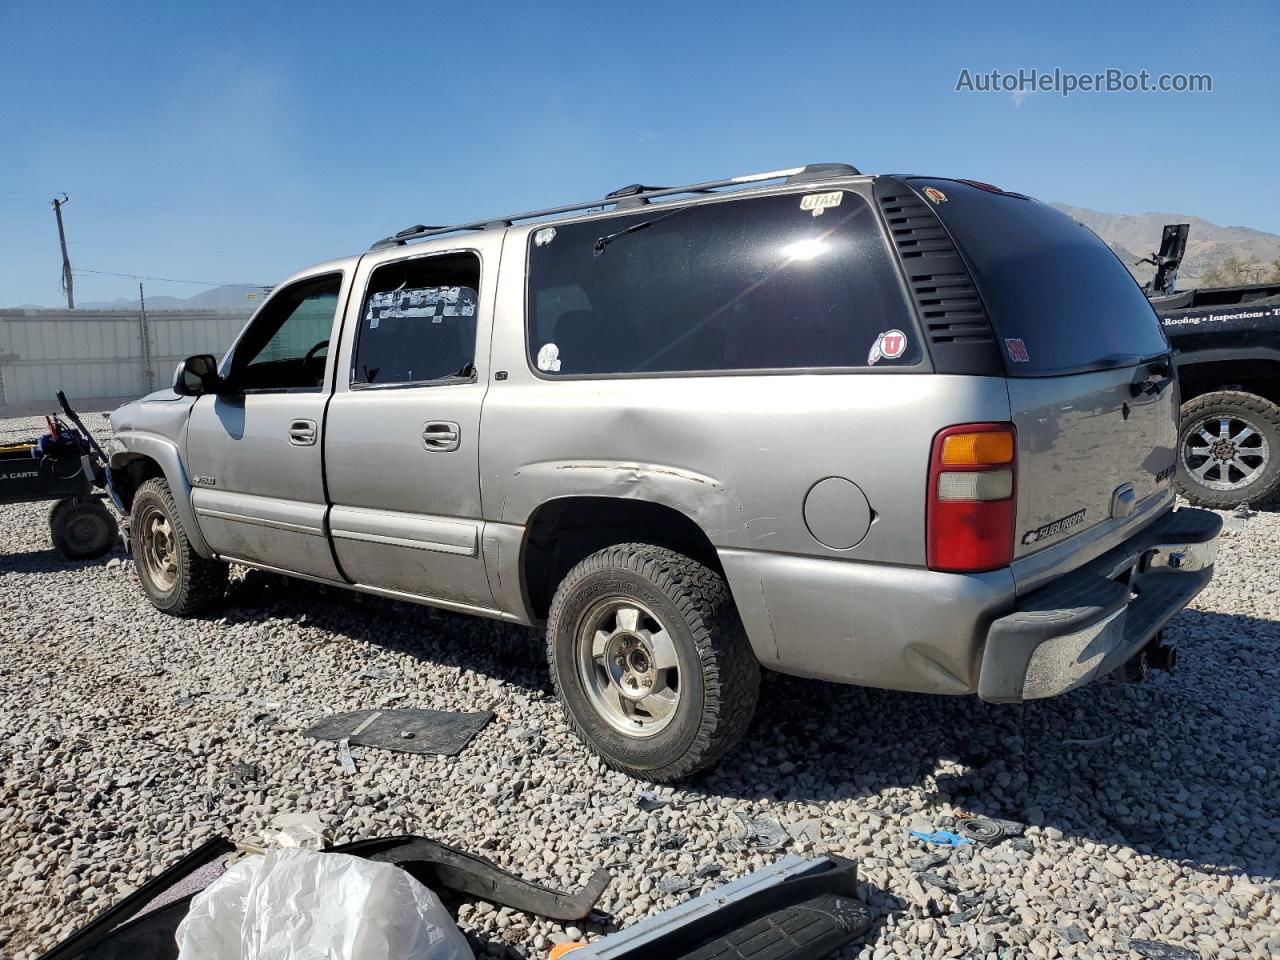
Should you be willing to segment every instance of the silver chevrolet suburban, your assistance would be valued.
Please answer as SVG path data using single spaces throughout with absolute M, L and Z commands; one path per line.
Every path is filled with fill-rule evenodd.
M 160 610 L 185 616 L 219 601 L 231 563 L 545 629 L 552 677 L 574 728 L 610 766 L 656 782 L 680 778 L 717 761 L 749 727 L 762 668 L 845 683 L 1010 702 L 1044 698 L 1169 657 L 1160 630 L 1211 578 L 1221 520 L 1207 511 L 1173 508 L 1178 389 L 1166 342 L 1148 301 L 1112 252 L 1084 226 L 1039 201 L 978 182 L 914 176 L 867 176 L 844 164 L 819 164 L 675 188 L 627 187 L 592 202 L 447 227 L 411 226 L 361 254 L 303 270 L 275 288 L 222 359 L 196 355 L 178 366 L 173 386 L 115 411 L 110 466 L 143 589 Z

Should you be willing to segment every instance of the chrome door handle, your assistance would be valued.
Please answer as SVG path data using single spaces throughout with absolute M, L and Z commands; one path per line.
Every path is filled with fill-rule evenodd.
M 432 421 L 424 424 L 422 436 L 423 449 L 434 452 L 444 452 L 456 450 L 460 444 L 460 430 L 457 423 L 442 421 Z
M 292 445 L 305 446 L 314 445 L 316 441 L 316 433 L 317 427 L 315 421 L 304 419 L 298 419 L 291 422 L 288 430 L 289 440 Z

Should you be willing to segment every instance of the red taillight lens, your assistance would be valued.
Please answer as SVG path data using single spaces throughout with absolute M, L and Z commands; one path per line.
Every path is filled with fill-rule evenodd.
M 981 572 L 1007 566 L 1013 558 L 1016 499 L 1016 436 L 1012 424 L 962 424 L 942 430 L 934 438 L 929 469 L 926 524 L 927 562 L 930 569 L 949 572 Z

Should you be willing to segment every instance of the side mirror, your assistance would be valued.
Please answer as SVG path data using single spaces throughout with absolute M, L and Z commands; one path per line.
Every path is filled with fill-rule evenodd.
M 221 385 L 217 369 L 217 361 L 213 355 L 196 355 L 179 362 L 174 374 L 173 391 L 184 396 L 197 396 L 216 392 Z

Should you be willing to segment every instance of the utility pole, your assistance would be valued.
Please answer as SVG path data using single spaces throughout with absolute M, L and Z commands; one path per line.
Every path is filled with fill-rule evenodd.
M 74 301 L 72 271 L 68 253 L 62 215 L 62 206 L 70 200 L 65 193 L 58 197 L 53 198 L 52 203 L 57 222 L 63 262 L 62 283 L 62 289 L 66 293 L 68 309 L 74 310 Z
M 140 319 L 140 337 L 142 354 L 144 383 L 149 393 L 154 387 L 154 371 L 152 367 L 152 363 L 149 325 L 147 320 L 143 284 L 139 281 Z

